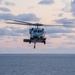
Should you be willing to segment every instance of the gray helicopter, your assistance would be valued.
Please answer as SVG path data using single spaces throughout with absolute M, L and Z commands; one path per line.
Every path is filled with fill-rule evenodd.
M 27 42 L 31 44 L 32 43 L 34 43 L 34 50 L 36 47 L 36 43 L 42 43 L 46 44 L 46 39 L 45 35 L 46 33 L 44 29 L 45 28 L 38 28 L 41 26 L 63 26 L 61 25 L 48 25 L 37 23 L 31 23 L 19 20 L 15 20 L 9 19 L 10 21 L 14 21 L 12 22 L 5 22 L 9 24 L 15 24 L 24 25 L 33 26 L 37 26 L 34 28 L 29 29 L 30 38 L 28 39 L 23 39 L 23 42 Z

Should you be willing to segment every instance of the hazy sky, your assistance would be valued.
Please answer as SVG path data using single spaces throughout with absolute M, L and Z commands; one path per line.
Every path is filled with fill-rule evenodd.
M 69 53 L 74 53 L 75 55 L 75 0 L 0 0 L 0 53 L 66 53 L 64 54 L 68 53 L 71 54 Z M 8 18 L 20 20 L 37 23 L 38 21 L 38 23 L 49 24 L 62 24 L 65 26 L 63 27 L 44 27 L 46 32 L 47 42 L 47 44 L 46 45 L 38 43 L 37 42 L 36 49 L 33 49 L 33 42 L 32 44 L 26 43 L 23 42 L 24 37 L 25 38 L 29 38 L 29 32 L 28 32 L 31 27 L 17 25 L 13 24 L 15 25 L 9 25 L 5 23 L 6 19 L 10 19 Z M 67 25 L 66 22 L 69 22 Z

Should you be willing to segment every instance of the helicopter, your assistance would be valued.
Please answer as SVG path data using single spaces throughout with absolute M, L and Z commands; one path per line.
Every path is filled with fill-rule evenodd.
M 35 28 L 30 28 L 29 30 L 30 38 L 28 39 L 23 39 L 23 42 L 28 42 L 29 44 L 34 43 L 34 50 L 36 47 L 36 43 L 42 43 L 46 44 L 46 35 L 45 37 L 46 33 L 44 29 L 45 28 L 38 28 L 41 26 L 63 26 L 61 25 L 47 25 L 39 23 L 34 23 L 26 22 L 21 20 L 17 20 L 7 19 L 10 21 L 14 21 L 12 22 L 7 22 L 5 23 L 12 24 L 25 25 L 31 26 L 35 26 Z

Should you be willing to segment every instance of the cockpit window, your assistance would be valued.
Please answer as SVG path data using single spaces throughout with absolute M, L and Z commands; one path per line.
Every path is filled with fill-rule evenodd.
M 38 30 L 38 32 L 42 32 L 42 30 Z
M 44 30 L 39 30 L 35 29 L 34 31 L 33 29 L 33 33 L 42 33 L 43 31 Z
M 38 31 L 36 30 L 33 31 L 34 33 Z

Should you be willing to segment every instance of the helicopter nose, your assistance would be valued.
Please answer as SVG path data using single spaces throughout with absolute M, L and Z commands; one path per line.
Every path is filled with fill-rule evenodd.
M 35 38 L 39 38 L 39 36 L 37 35 L 32 36 Z
M 38 38 L 37 34 L 35 37 L 34 35 L 34 38 Z

